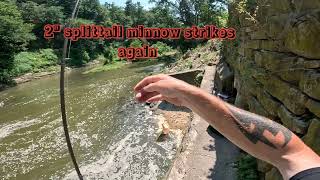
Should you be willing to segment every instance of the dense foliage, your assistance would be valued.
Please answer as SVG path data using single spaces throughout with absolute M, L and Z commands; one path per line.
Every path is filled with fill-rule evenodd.
M 51 66 L 58 65 L 64 38 L 62 32 L 53 39 L 47 40 L 43 38 L 43 28 L 45 24 L 64 24 L 71 14 L 76 0 L 2 0 L 0 3 L 0 39 L 1 43 L 0 52 L 0 84 L 8 84 L 13 77 L 24 74 L 24 73 L 41 71 Z M 106 26 L 110 26 L 117 23 L 126 27 L 134 27 L 141 24 L 147 27 L 185 27 L 193 25 L 201 26 L 207 24 L 214 24 L 219 26 L 223 26 L 227 17 L 226 0 L 150 0 L 153 5 L 150 9 L 145 9 L 139 2 L 135 3 L 131 0 L 127 0 L 123 7 L 108 3 L 101 5 L 98 0 L 81 0 L 80 7 L 77 13 L 77 19 L 71 25 L 77 27 L 81 24 L 94 24 Z M 159 54 L 176 49 L 184 51 L 197 45 L 201 41 L 167 40 L 160 41 L 132 40 L 119 41 L 82 39 L 72 43 L 70 54 L 71 59 L 67 62 L 69 66 L 81 66 L 95 59 L 103 61 L 105 65 L 118 60 L 117 55 L 117 48 L 121 46 L 127 46 L 139 47 L 146 44 L 158 48 Z
M 236 165 L 237 169 L 237 176 L 238 180 L 258 180 L 259 178 L 257 168 L 257 161 L 254 157 L 247 154 L 245 154 L 240 157 Z
M 56 54 L 54 53 L 52 49 L 40 49 L 39 51 L 35 52 L 21 52 L 17 54 L 14 58 L 14 63 L 15 65 L 11 71 L 13 75 L 17 76 L 25 73 L 32 72 L 39 72 L 46 68 L 57 64 L 58 62 L 58 58 Z
M 14 54 L 24 49 L 30 40 L 34 39 L 34 36 L 30 33 L 32 28 L 31 24 L 24 23 L 22 18 L 21 13 L 18 9 L 15 3 L 9 0 L 5 0 L 0 2 L 0 40 L 1 44 L 0 45 L 0 83 L 10 83 L 10 72 L 14 65 Z

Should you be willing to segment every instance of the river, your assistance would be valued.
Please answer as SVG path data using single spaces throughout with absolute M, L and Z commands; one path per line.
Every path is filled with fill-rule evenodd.
M 145 66 L 139 66 L 132 64 L 120 69 L 104 72 L 84 74 L 82 69 L 69 71 L 66 75 L 66 91 L 67 113 L 71 138 L 79 165 L 85 179 L 160 179 L 164 177 L 169 168 L 175 153 L 175 148 L 179 140 L 173 137 L 169 138 L 166 142 L 156 142 L 157 134 L 157 122 L 148 106 L 136 103 L 133 99 L 134 95 L 132 88 L 138 81 L 149 73 L 159 69 L 159 65 Z M 73 166 L 68 153 L 61 121 L 59 98 L 59 75 L 55 75 L 22 84 L 4 91 L 0 92 L 0 179 L 77 179 Z

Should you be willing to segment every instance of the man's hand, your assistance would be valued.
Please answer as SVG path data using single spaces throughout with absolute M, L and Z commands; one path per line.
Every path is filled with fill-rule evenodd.
M 136 99 L 140 102 L 153 102 L 165 100 L 178 106 L 187 106 L 186 102 L 185 102 L 183 97 L 182 90 L 184 90 L 191 87 L 191 85 L 167 75 L 153 75 L 155 76 L 150 76 L 145 78 L 141 81 L 134 87 L 134 91 L 138 94 L 136 94 Z

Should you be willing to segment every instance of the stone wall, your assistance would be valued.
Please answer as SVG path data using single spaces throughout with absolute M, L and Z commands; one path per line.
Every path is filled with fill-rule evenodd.
M 320 155 L 320 0 L 235 0 L 229 7 L 229 27 L 234 27 L 237 31 L 237 40 L 230 42 L 225 42 L 223 50 L 223 61 L 227 63 L 232 69 L 234 73 L 234 82 L 233 84 L 237 91 L 237 95 L 235 104 L 240 107 L 270 118 L 284 125 L 294 132 Z M 266 179 L 281 179 L 279 173 L 269 165 L 259 161 L 259 171 L 261 171 Z

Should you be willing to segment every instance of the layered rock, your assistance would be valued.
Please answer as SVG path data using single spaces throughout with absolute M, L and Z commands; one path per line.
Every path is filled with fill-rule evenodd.
M 224 60 L 231 68 L 235 77 L 229 78 L 234 80 L 233 86 L 225 89 L 237 88 L 237 95 L 235 104 L 240 107 L 270 118 L 284 125 L 301 137 L 313 149 L 320 154 L 320 71 L 320 0 L 235 0 L 229 6 L 229 11 L 230 15 L 228 20 L 229 26 L 237 29 L 237 40 L 225 42 L 222 54 Z M 276 170 L 263 162 L 258 162 L 259 170 L 265 174 L 265 179 L 281 179 L 280 175 Z

